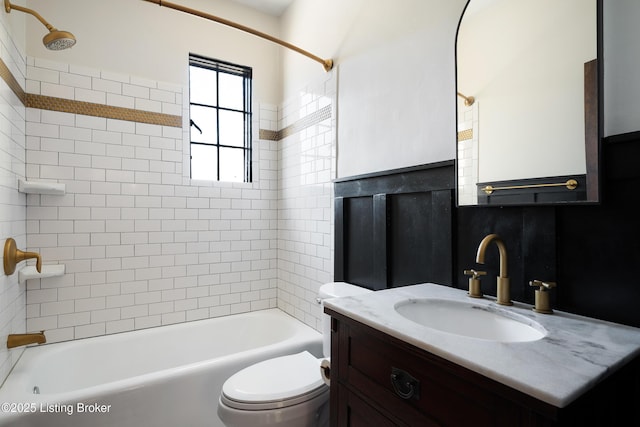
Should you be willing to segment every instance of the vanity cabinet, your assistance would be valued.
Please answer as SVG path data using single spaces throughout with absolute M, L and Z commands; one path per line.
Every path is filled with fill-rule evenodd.
M 638 362 L 634 361 L 607 378 L 568 406 L 561 409 L 421 349 L 334 311 L 325 309 L 332 317 L 331 385 L 330 396 L 332 427 L 409 426 L 523 426 L 527 427 L 588 425 L 621 426 L 640 425 L 640 419 L 635 408 L 640 388 Z

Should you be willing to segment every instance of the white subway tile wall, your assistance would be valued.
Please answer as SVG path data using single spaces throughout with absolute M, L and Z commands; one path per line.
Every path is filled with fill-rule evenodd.
M 458 174 L 458 202 L 463 205 L 473 205 L 477 204 L 478 198 L 478 154 L 479 146 L 478 142 L 479 130 L 479 102 L 475 102 L 472 106 L 466 107 L 459 107 L 458 120 L 458 132 L 471 130 L 472 138 L 462 140 L 458 142 L 458 164 L 457 168 Z
M 282 108 L 270 105 L 255 105 L 253 125 L 254 142 L 253 183 L 217 183 L 193 181 L 189 179 L 188 89 L 129 76 L 27 58 L 26 87 L 33 93 L 158 112 L 183 115 L 183 129 L 34 109 L 26 110 L 26 177 L 30 180 L 53 180 L 67 184 L 65 196 L 29 195 L 26 201 L 26 228 L 28 249 L 41 252 L 44 264 L 66 264 L 66 274 L 62 277 L 27 281 L 26 330 L 46 330 L 49 343 L 269 308 L 278 306 L 313 327 L 319 327 L 320 312 L 314 302 L 319 284 L 332 280 L 332 178 L 335 174 L 335 119 L 326 119 L 278 142 L 258 139 L 259 128 L 274 130 L 327 105 L 334 105 L 335 83 L 332 73 Z
M 336 175 L 336 125 L 335 102 L 337 87 L 334 73 L 330 72 L 320 81 L 301 90 L 299 96 L 284 103 L 279 112 L 279 129 L 284 129 L 327 107 L 331 109 L 330 116 L 284 138 L 279 144 L 278 243 L 278 307 L 321 331 L 320 312 L 316 299 L 321 284 L 333 281 L 334 246 L 333 219 L 333 180 Z
M 0 239 L 0 244 L 4 247 L 5 239 L 12 236 L 16 241 L 18 248 L 23 249 L 27 246 L 26 227 L 26 199 L 24 194 L 18 192 L 18 179 L 25 179 L 25 109 L 21 101 L 4 81 L 0 79 Z M 0 275 L 0 383 L 2 382 L 22 353 L 23 348 L 6 349 L 7 334 L 24 332 L 26 327 L 26 286 L 18 283 L 18 273 L 6 277 L 3 271 Z M 25 82 L 26 66 L 25 57 L 16 47 L 5 29 L 4 20 L 0 20 L 0 50 L 4 63 L 15 78 L 24 88 Z M 23 262 L 17 267 L 22 269 Z

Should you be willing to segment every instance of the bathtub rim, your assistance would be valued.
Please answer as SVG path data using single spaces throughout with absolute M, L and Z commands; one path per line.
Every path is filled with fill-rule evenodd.
M 53 343 L 40 346 L 29 346 L 23 351 L 0 388 L 0 402 L 26 402 L 39 404 L 56 403 L 64 403 L 99 399 L 113 391 L 141 387 L 149 387 L 193 371 L 204 371 L 240 358 L 249 359 L 257 353 L 265 353 L 273 355 L 285 345 L 287 348 L 319 345 L 321 354 L 322 336 L 318 331 L 286 312 L 277 308 L 268 309 L 197 320 L 158 327 L 154 327 L 68 341 Z M 28 391 L 29 387 L 37 386 L 37 384 L 26 385 L 37 381 L 31 381 L 30 374 L 23 365 L 29 363 L 38 362 L 40 358 L 46 357 L 46 353 L 52 351 L 64 351 L 69 347 L 80 345 L 87 340 L 115 339 L 124 334 L 142 333 L 163 328 L 187 328 L 191 323 L 206 322 L 215 323 L 216 320 L 232 318 L 238 316 L 258 316 L 265 313 L 286 319 L 295 323 L 295 333 L 286 339 L 259 347 L 228 354 L 211 359 L 203 360 L 104 383 L 62 392 L 37 394 Z M 0 419 L 6 415 L 11 413 L 0 412 Z

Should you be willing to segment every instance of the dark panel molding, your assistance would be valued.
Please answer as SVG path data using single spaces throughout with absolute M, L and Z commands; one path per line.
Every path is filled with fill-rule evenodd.
M 640 311 L 637 306 L 640 299 L 640 280 L 635 270 L 640 263 L 640 223 L 636 206 L 640 205 L 640 169 L 637 164 L 640 157 L 640 131 L 605 138 L 602 148 L 602 187 L 602 203 L 597 206 L 587 206 L 571 209 L 567 207 L 557 208 L 557 244 L 558 286 L 556 290 L 559 308 L 575 313 L 640 327 Z
M 640 327 L 640 280 L 635 270 L 640 263 L 640 222 L 635 206 L 640 205 L 640 131 L 605 138 L 602 142 L 600 203 L 511 206 L 455 207 L 453 200 L 455 177 L 453 161 L 339 180 L 335 184 L 335 239 L 335 279 L 349 281 L 374 290 L 423 282 L 432 282 L 467 290 L 467 279 L 462 270 L 472 268 L 488 271 L 481 281 L 484 295 L 495 295 L 499 261 L 497 248 L 488 248 L 485 266 L 474 263 L 478 244 L 486 234 L 498 233 L 504 241 L 508 252 L 508 272 L 513 300 L 533 304 L 535 289 L 528 285 L 530 280 L 556 281 L 558 286 L 550 292 L 554 309 Z
M 390 281 L 388 263 L 388 245 L 389 223 L 391 213 L 387 201 L 389 197 L 385 194 L 374 194 L 373 199 L 373 239 L 376 245 L 373 248 L 373 268 L 374 280 L 373 284 L 376 289 L 383 289 L 388 287 Z
M 335 181 L 335 221 L 336 225 L 335 280 L 351 282 L 372 289 L 380 289 L 428 281 L 446 284 L 452 284 L 452 222 L 454 170 L 452 161 L 342 179 Z
M 368 196 L 375 194 L 392 194 L 435 190 L 442 189 L 453 189 L 450 170 L 454 165 L 454 160 L 441 162 L 418 166 L 349 177 L 335 180 L 335 197 L 347 196 L 349 197 Z

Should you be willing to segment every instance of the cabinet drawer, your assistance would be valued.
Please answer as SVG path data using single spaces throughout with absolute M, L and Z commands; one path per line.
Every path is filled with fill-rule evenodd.
M 338 392 L 340 396 L 340 401 L 345 410 L 340 412 L 338 425 L 342 426 L 357 427 L 398 427 L 399 423 L 395 422 L 385 414 L 383 414 L 368 404 L 357 395 L 353 393 L 346 387 L 338 386 Z M 429 426 L 421 424 L 421 427 L 429 427 Z
M 345 372 L 347 381 L 354 390 L 371 400 L 373 404 L 389 410 L 398 416 L 402 421 L 412 426 L 424 421 L 425 417 L 440 426 L 483 425 L 519 425 L 519 413 L 517 409 L 498 401 L 490 392 L 456 376 L 447 365 L 436 358 L 431 359 L 388 342 L 384 342 L 363 333 L 350 334 L 348 353 L 348 365 Z M 402 387 L 403 382 L 394 390 L 392 379 L 393 369 L 403 371 L 417 381 L 413 395 L 410 387 Z

